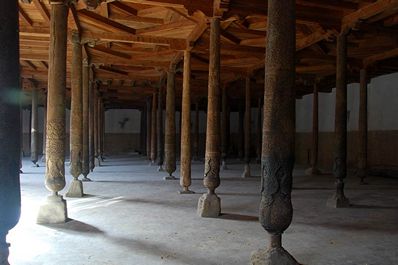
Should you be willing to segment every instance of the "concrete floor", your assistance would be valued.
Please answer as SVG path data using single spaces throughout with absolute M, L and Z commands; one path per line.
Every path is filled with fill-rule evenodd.
M 44 167 L 33 168 L 29 161 L 25 159 L 21 177 L 22 195 L 22 215 L 19 223 L 9 234 L 11 264 L 48 265 L 72 264 L 119 265 L 179 264 L 214 265 L 248 264 L 251 252 L 267 245 L 267 235 L 257 220 L 260 178 L 241 179 L 242 164 L 229 165 L 230 170 L 221 172 L 222 181 L 218 193 L 221 198 L 223 216 L 217 219 L 203 219 L 196 216 L 196 207 L 199 196 L 205 191 L 202 185 L 203 166 L 196 162 L 193 166 L 193 189 L 198 194 L 190 195 L 178 195 L 179 181 L 163 181 L 164 172 L 157 172 L 157 168 L 148 166 L 148 162 L 136 155 L 121 157 L 111 157 L 90 176 L 95 182 L 84 183 L 86 197 L 78 199 L 67 199 L 70 221 L 65 224 L 45 226 L 34 224 L 38 208 L 48 193 L 43 184 Z M 355 177 L 347 179 L 346 193 L 354 207 L 348 209 L 332 209 L 325 206 L 326 200 L 333 192 L 333 177 L 329 175 L 310 177 L 303 176 L 303 170 L 295 170 L 293 197 L 294 211 L 293 223 L 283 236 L 284 247 L 301 263 L 307 265 L 398 265 L 398 179 L 369 178 L 370 185 L 359 186 Z M 253 165 L 252 175 L 259 176 L 259 165 Z

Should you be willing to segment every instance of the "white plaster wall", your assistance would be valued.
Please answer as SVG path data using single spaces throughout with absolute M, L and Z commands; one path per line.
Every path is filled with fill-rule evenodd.
M 105 111 L 105 133 L 140 133 L 140 111 L 131 109 L 113 109 Z M 125 123 L 123 129 L 120 123 L 125 119 L 129 119 Z
M 397 115 L 398 107 L 398 73 L 387 75 L 372 79 L 368 87 L 368 114 L 369 130 L 379 131 L 382 130 L 398 130 L 398 119 Z M 319 93 L 319 130 L 322 132 L 334 132 L 335 90 L 334 88 L 331 93 Z M 312 102 L 313 94 L 305 96 L 301 99 L 296 100 L 296 132 L 311 132 L 312 122 Z M 353 131 L 358 130 L 359 106 L 359 83 L 348 84 L 347 99 L 348 123 L 348 130 Z

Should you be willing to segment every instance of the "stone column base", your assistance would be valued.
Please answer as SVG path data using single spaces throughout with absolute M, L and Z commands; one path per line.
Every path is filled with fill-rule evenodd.
M 322 172 L 317 168 L 309 167 L 311 168 L 306 169 L 305 171 L 305 175 L 309 176 L 314 175 L 320 175 Z
M 228 170 L 228 168 L 226 164 L 226 162 L 224 159 L 222 162 L 221 169 L 224 170 Z
M 176 176 L 170 175 L 165 177 L 164 176 L 164 180 L 178 180 L 178 178 L 174 177 Z
M 180 193 L 178 194 L 195 194 L 195 192 L 190 190 L 187 188 L 178 192 Z
M 158 165 L 158 172 L 163 172 L 164 170 L 161 164 L 159 167 Z
M 40 207 L 37 219 L 37 223 L 40 224 L 48 224 L 65 223 L 67 219 L 67 208 L 66 201 L 59 195 L 49 195 L 46 200 L 45 204 Z
M 84 177 L 83 177 L 82 181 L 85 182 L 91 182 L 92 180 L 86 176 Z
M 201 217 L 212 217 L 214 218 L 220 216 L 221 212 L 221 207 L 220 198 L 215 194 L 210 194 L 206 193 L 208 194 L 203 194 L 199 199 L 198 203 L 197 214 Z
M 95 167 L 101 167 L 101 162 L 99 158 L 97 156 L 95 159 Z
M 333 208 L 348 208 L 350 207 L 350 203 L 348 198 L 347 198 L 343 195 L 337 195 L 336 193 L 331 197 L 329 198 L 327 202 L 327 206 Z
M 244 168 L 244 172 L 243 172 L 241 177 L 243 178 L 247 178 L 251 177 L 250 165 L 249 164 L 245 164 Z
M 300 265 L 284 248 L 280 247 L 275 247 L 273 248 L 265 249 L 261 249 L 252 253 L 250 263 L 252 265 Z
M 82 181 L 81 181 L 77 179 L 73 179 L 73 180 L 69 189 L 65 196 L 68 197 L 78 198 L 83 197 L 84 193 L 83 190 L 83 186 Z

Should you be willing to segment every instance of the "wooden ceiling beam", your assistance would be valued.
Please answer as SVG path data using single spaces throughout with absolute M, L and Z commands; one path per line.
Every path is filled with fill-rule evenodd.
M 50 22 L 50 15 L 46 7 L 43 3 L 38 0 L 33 0 L 33 3 L 37 9 L 40 13 L 43 19 L 49 24 Z
M 32 21 L 28 15 L 23 9 L 19 3 L 19 14 L 23 21 L 30 26 L 33 26 L 33 22 Z

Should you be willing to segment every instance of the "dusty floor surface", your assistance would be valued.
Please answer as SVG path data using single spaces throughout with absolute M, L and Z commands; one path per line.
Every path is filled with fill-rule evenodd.
M 267 245 L 267 235 L 257 220 L 260 180 L 259 165 L 253 165 L 252 174 L 257 177 L 241 180 L 243 165 L 235 162 L 229 165 L 229 170 L 221 172 L 221 185 L 218 191 L 221 201 L 223 215 L 217 219 L 205 219 L 197 217 L 196 208 L 198 199 L 205 190 L 202 185 L 203 165 L 194 161 L 192 190 L 198 193 L 191 195 L 178 195 L 179 181 L 164 181 L 165 172 L 157 172 L 157 168 L 148 166 L 148 161 L 137 155 L 110 157 L 89 176 L 94 182 L 83 184 L 87 197 L 76 199 L 67 199 L 70 222 L 58 225 L 36 225 L 35 220 L 38 208 L 48 193 L 43 184 L 44 167 L 36 168 L 26 159 L 21 177 L 22 199 L 22 215 L 19 223 L 9 234 L 11 264 L 83 265 L 146 265 L 168 264 L 217 265 L 248 264 L 251 252 Z M 332 209 L 326 207 L 326 200 L 333 192 L 333 177 L 329 175 L 309 177 L 303 176 L 303 170 L 297 169 L 294 175 L 293 203 L 295 212 L 292 224 L 283 237 L 284 247 L 303 265 L 398 265 L 398 179 L 369 178 L 370 185 L 359 186 L 357 178 L 351 177 L 347 180 L 346 193 L 353 205 L 350 209 Z M 68 175 L 68 185 L 72 178 Z

